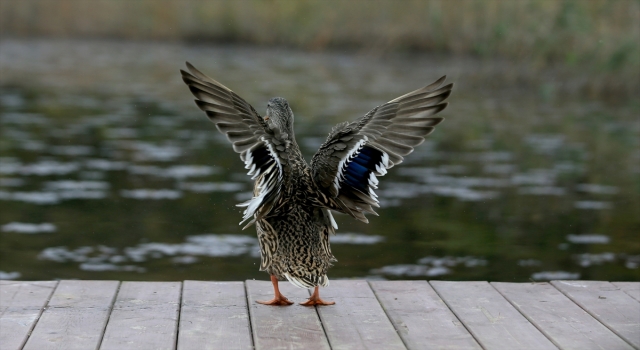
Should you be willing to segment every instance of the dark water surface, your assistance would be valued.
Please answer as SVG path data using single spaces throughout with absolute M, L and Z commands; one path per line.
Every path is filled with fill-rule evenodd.
M 562 279 L 640 280 L 640 132 L 637 101 L 613 106 L 584 98 L 561 98 L 561 93 L 571 90 L 571 81 L 558 82 L 553 72 L 532 72 L 523 65 L 502 62 L 484 63 L 470 59 L 418 56 L 369 57 L 366 53 L 307 53 L 278 49 L 235 47 L 198 47 L 173 44 L 90 41 L 16 41 L 3 39 L 0 48 L 0 279 L 239 280 L 268 277 L 258 270 L 259 256 L 254 227 L 240 231 L 241 210 L 234 205 L 249 198 L 251 183 L 238 156 L 195 105 L 177 73 L 187 59 L 241 95 L 262 113 L 270 96 L 287 97 L 296 115 L 297 138 L 309 160 L 334 123 L 357 118 L 376 106 L 447 74 L 457 84 L 443 123 L 406 161 L 379 180 L 380 217 L 369 216 L 369 225 L 338 214 L 339 234 L 332 239 L 332 250 L 339 261 L 330 271 L 329 278 L 429 279 L 516 281 Z

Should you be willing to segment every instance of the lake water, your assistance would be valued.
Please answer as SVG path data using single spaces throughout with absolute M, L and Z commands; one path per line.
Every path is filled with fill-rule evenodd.
M 572 88 L 573 81 L 560 81 L 555 72 L 536 72 L 525 63 L 482 62 L 467 58 L 415 55 L 374 56 L 366 52 L 309 53 L 276 48 L 192 46 L 168 43 L 92 41 L 23 41 L 2 39 L 0 49 L 0 279 L 239 280 L 268 278 L 258 270 L 259 256 L 254 227 L 241 231 L 241 209 L 234 206 L 250 197 L 251 184 L 240 159 L 194 103 L 178 72 L 186 59 L 238 93 L 262 113 L 270 96 L 287 97 L 296 116 L 297 139 L 309 160 L 334 123 L 359 117 L 374 107 L 447 74 L 456 86 L 443 115 L 447 119 L 406 161 L 379 180 L 380 217 L 370 216 L 368 225 L 345 216 L 335 215 L 340 228 L 331 245 L 338 261 L 329 273 L 330 278 L 423 279 L 518 281 L 560 279 L 640 280 L 640 131 L 638 102 L 612 105 L 588 98 Z

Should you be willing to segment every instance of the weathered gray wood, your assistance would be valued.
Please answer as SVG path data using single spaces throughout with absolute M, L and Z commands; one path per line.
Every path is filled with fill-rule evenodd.
M 152 349 L 157 350 L 174 349 L 176 344 L 177 326 L 182 283 L 178 282 L 122 282 L 121 286 L 105 331 L 103 340 L 100 349 L 105 350 Z
M 633 349 L 633 348 L 551 285 L 547 283 L 501 283 L 493 282 L 492 285 L 517 309 L 544 334 L 562 349 Z
M 0 281 L 0 342 L 2 350 L 21 349 L 26 341 L 29 333 L 37 321 L 54 290 L 58 282 L 54 281 L 27 282 L 21 281 Z
M 63 350 L 78 349 L 96 349 L 99 345 L 108 316 L 119 285 L 118 281 L 73 281 L 60 281 L 47 306 L 35 327 L 24 348 L 26 350 L 59 349 Z
M 598 281 L 551 281 L 552 284 L 595 318 L 636 348 L 640 348 L 640 303 L 639 303 L 619 288 L 608 282 Z
M 334 306 L 318 306 L 317 310 L 332 349 L 406 349 L 402 341 L 375 296 L 367 282 L 363 280 L 332 280 L 329 288 L 321 288 L 320 295 L 323 299 L 337 302 Z
M 613 285 L 619 288 L 636 300 L 640 302 L 640 282 L 611 282 Z
M 234 349 L 253 349 L 252 340 L 249 322 L 244 283 L 240 282 L 219 282 L 185 281 L 183 287 L 179 329 L 178 350 Z
M 525 318 L 500 294 L 486 282 L 463 282 L 431 281 L 430 283 L 438 294 L 483 347 L 487 349 L 530 349 L 534 350 L 549 349 L 557 348 Z
M 426 281 L 371 281 L 369 283 L 387 314 L 406 345 L 410 349 L 482 349 L 472 336 L 440 298 Z
M 297 288 L 288 282 L 280 282 L 280 289 L 282 294 L 297 304 L 289 306 L 270 306 L 257 304 L 255 300 L 270 300 L 274 296 L 271 282 L 247 280 L 246 285 L 254 344 L 256 349 L 330 349 L 329 344 L 315 308 L 302 306 L 296 303 L 305 301 L 309 296 L 307 290 Z

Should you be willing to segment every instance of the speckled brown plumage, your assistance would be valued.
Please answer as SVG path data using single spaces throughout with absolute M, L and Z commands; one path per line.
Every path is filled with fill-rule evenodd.
M 265 117 L 258 114 L 253 107 L 228 88 L 203 74 L 187 62 L 188 72 L 181 70 L 183 79 L 196 98 L 196 103 L 209 117 L 233 145 L 234 150 L 239 153 L 255 183 L 252 199 L 239 205 L 246 208 L 242 222 L 249 221 L 245 228 L 255 223 L 261 251 L 261 269 L 272 275 L 276 297 L 266 304 L 287 305 L 291 303 L 278 292 L 277 279 L 286 280 L 301 288 L 317 287 L 315 293 L 305 305 L 332 304 L 319 299 L 317 286 L 328 286 L 327 270 L 335 259 L 331 252 L 329 242 L 337 227 L 331 215 L 331 210 L 347 214 L 361 221 L 368 222 L 364 213 L 376 214 L 372 207 L 379 207 L 374 190 L 378 183 L 377 177 L 386 174 L 387 170 L 402 161 L 444 118 L 433 117 L 447 106 L 446 100 L 451 92 L 452 84 L 442 86 L 444 77 L 430 85 L 404 95 L 375 108 L 360 119 L 336 125 L 309 165 L 305 161 L 296 142 L 293 127 L 293 113 L 285 99 L 276 97 L 269 100 Z

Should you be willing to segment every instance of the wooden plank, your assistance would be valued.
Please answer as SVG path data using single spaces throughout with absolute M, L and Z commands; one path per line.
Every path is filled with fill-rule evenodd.
M 282 294 L 297 304 L 287 306 L 270 306 L 258 304 L 255 300 L 268 300 L 273 298 L 273 288 L 271 282 L 247 280 L 246 285 L 254 344 L 256 349 L 331 349 L 315 308 L 302 306 L 296 303 L 305 301 L 309 296 L 307 290 L 297 288 L 288 282 L 280 282 L 279 287 Z
M 633 348 L 560 292 L 549 283 L 501 283 L 493 282 L 492 285 L 517 309 L 535 326 L 561 349 L 633 349 Z
M 3 350 L 17 349 L 21 349 L 26 341 L 29 333 L 32 330 L 58 283 L 57 281 L 43 281 L 35 282 L 13 281 L 0 281 L 0 342 Z
M 482 349 L 476 341 L 426 281 L 371 281 L 369 283 L 378 299 L 404 342 L 409 349 Z
M 402 341 L 385 313 L 367 282 L 363 280 L 332 280 L 329 288 L 321 288 L 320 294 L 323 299 L 337 302 L 331 306 L 318 306 L 317 310 L 328 338 L 330 345 L 333 349 L 370 349 L 374 348 L 385 349 L 406 349 Z
M 106 350 L 147 349 L 163 350 L 168 349 L 175 349 L 176 342 L 178 317 L 182 283 L 178 282 L 123 282 L 118 293 L 104 336 L 100 349 Z
M 552 342 L 541 333 L 487 282 L 464 282 L 430 281 L 431 285 L 448 306 L 482 346 L 487 349 L 518 349 L 522 350 L 529 349 L 535 350 L 550 349 L 556 349 Z
M 640 282 L 611 282 L 613 285 L 619 288 L 636 300 L 640 302 Z
M 99 345 L 119 283 L 115 281 L 86 281 L 67 280 L 60 281 L 46 308 L 23 349 L 27 350 L 58 349 L 64 350 L 79 349 L 96 349 Z
M 234 349 L 252 349 L 253 347 L 248 315 L 244 282 L 219 282 L 185 281 L 183 287 L 179 329 L 178 350 Z
M 551 281 L 552 284 L 595 318 L 636 348 L 640 349 L 640 303 L 639 303 L 619 288 L 608 282 L 598 281 Z

